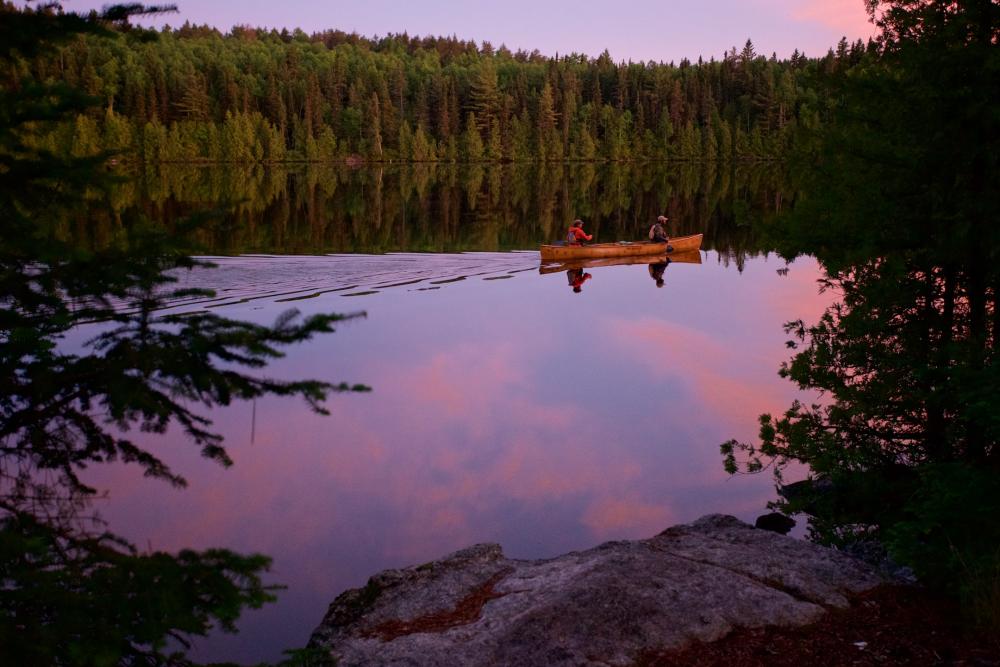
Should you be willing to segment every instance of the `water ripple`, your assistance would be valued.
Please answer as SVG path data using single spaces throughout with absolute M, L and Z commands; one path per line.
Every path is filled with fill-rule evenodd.
M 197 288 L 214 290 L 215 296 L 181 297 L 168 300 L 168 308 L 217 308 L 259 300 L 290 302 L 314 298 L 326 294 L 340 292 L 344 298 L 375 294 L 386 289 L 409 288 L 415 291 L 437 289 L 475 277 L 485 280 L 509 279 L 518 273 L 537 270 L 539 261 L 537 252 L 457 253 L 456 254 L 402 253 L 379 255 L 277 256 L 273 255 L 247 255 L 235 257 L 201 257 L 217 266 L 213 269 L 199 268 L 175 272 L 178 281 L 170 290 Z

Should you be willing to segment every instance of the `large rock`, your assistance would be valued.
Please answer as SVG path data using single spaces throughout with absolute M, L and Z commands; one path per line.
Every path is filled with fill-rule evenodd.
M 882 580 L 869 566 L 838 552 L 751 527 L 732 517 L 711 514 L 689 525 L 675 526 L 648 540 L 612 542 L 548 560 L 528 561 L 506 559 L 498 545 L 480 544 L 418 567 L 383 572 L 373 577 L 364 588 L 347 591 L 335 599 L 309 645 L 328 649 L 341 666 L 362 665 L 629 665 L 644 653 L 681 647 L 693 641 L 714 641 L 738 627 L 803 625 L 818 619 L 826 609 L 849 606 L 847 595 L 874 588 Z

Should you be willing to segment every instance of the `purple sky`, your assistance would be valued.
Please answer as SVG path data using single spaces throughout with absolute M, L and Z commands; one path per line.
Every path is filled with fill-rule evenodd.
M 308 32 L 334 28 L 370 36 L 406 31 L 412 35 L 451 35 L 525 50 L 537 49 L 545 54 L 580 52 L 595 56 L 607 48 L 615 60 L 658 61 L 719 57 L 732 46 L 740 47 L 751 37 L 759 53 L 786 58 L 796 48 L 812 56 L 822 55 L 844 35 L 852 40 L 872 35 L 872 26 L 868 23 L 863 0 L 710 0 L 702 3 L 689 0 L 635 0 L 620 2 L 589 0 L 507 0 L 486 2 L 481 0 L 329 0 L 325 2 L 304 0 L 176 0 L 180 12 L 156 24 L 207 23 L 225 30 L 236 24 L 270 27 L 301 28 Z M 101 7 L 106 1 L 66 0 L 65 8 L 78 11 Z

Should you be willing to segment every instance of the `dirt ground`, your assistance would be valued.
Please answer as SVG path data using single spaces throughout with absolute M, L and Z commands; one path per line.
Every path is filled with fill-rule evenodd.
M 833 611 L 813 625 L 797 628 L 770 628 L 754 630 L 740 630 L 716 642 L 689 646 L 683 650 L 647 655 L 639 663 L 640 667 L 710 666 L 747 667 L 753 666 L 784 667 L 884 666 L 889 665 L 988 667 L 1000 666 L 1000 638 L 973 634 L 966 630 L 961 612 L 954 601 L 940 598 L 918 588 L 885 586 L 858 597 L 850 609 Z

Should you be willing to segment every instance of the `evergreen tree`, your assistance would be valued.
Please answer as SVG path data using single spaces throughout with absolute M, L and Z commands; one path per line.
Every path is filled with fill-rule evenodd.
M 100 144 L 104 149 L 117 153 L 128 153 L 134 151 L 132 127 L 126 119 L 116 114 L 110 108 L 105 114 L 103 134 Z
M 483 160 L 483 144 L 477 126 L 477 120 L 474 112 L 470 112 L 467 117 L 466 125 L 466 129 L 463 135 L 463 141 L 462 156 L 465 161 L 472 162 L 477 162 Z
M 490 125 L 489 134 L 489 141 L 486 146 L 484 156 L 487 160 L 496 161 L 503 159 L 502 140 L 499 122 L 497 119 L 493 119 Z
M 369 154 L 372 159 L 379 161 L 383 158 L 383 152 L 381 128 L 382 123 L 380 105 L 378 96 L 373 94 L 370 101 L 368 120 L 368 136 L 370 149 Z
M 482 60 L 473 78 L 469 95 L 469 112 L 475 114 L 478 124 L 476 128 L 482 135 L 488 133 L 490 127 L 498 112 L 499 99 L 497 75 L 492 58 L 487 57 Z
M 719 153 L 719 158 L 723 160 L 727 160 L 732 158 L 734 149 L 732 135 L 727 121 L 721 120 L 717 126 L 717 137 L 716 141 Z
M 418 126 L 413 142 L 413 160 L 418 162 L 425 161 L 431 161 L 436 159 L 435 150 L 422 126 Z M 482 146 L 480 142 L 479 149 L 480 158 L 482 153 Z M 473 133 L 478 136 L 477 132 Z
M 71 155 L 74 157 L 86 157 L 93 156 L 99 153 L 101 149 L 100 142 L 100 133 L 95 121 L 87 115 L 79 114 L 74 121 Z
M 398 141 L 398 154 L 400 159 L 405 160 L 415 160 L 413 146 L 413 132 L 408 122 L 404 121 L 400 125 Z

